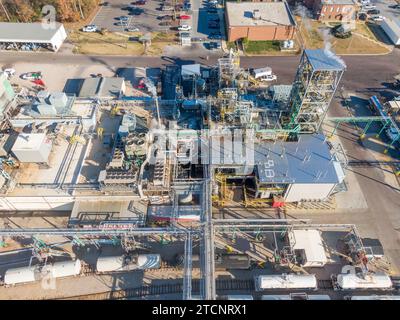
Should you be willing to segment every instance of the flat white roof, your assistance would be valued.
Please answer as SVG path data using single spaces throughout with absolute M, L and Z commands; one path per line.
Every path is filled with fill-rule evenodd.
M 0 22 L 0 42 L 33 42 L 44 43 L 51 42 L 51 40 L 61 27 L 63 29 L 63 25 L 60 23 L 55 23 L 56 27 L 53 29 L 48 29 L 43 27 L 42 23 L 18 23 L 4 22 Z
M 22 150 L 20 149 L 29 150 L 38 150 L 43 143 L 46 138 L 46 134 L 44 133 L 32 133 L 28 134 L 24 133 L 20 133 L 17 138 L 12 149 L 15 150 Z
M 305 254 L 306 256 L 307 262 L 318 262 L 325 263 L 328 261 L 322 241 L 322 239 L 319 230 L 293 230 L 289 235 L 289 240 L 294 250 L 301 249 L 305 250 Z
M 229 26 L 278 26 L 282 25 L 287 26 L 294 26 L 295 22 L 292 17 L 290 11 L 285 2 L 243 2 L 239 3 L 231 2 L 226 2 L 226 11 L 228 18 Z M 253 14 L 254 10 L 258 10 L 261 19 L 253 19 Z

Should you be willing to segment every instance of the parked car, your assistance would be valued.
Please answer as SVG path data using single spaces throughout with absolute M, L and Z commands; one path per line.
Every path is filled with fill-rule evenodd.
M 128 32 L 138 32 L 141 30 L 137 27 L 132 26 L 130 27 L 129 27 L 125 30 Z
M 101 3 L 101 6 L 108 6 L 109 4 L 110 3 L 106 1 L 106 2 Z
M 373 10 L 369 10 L 368 9 L 367 14 L 374 15 L 378 15 L 380 12 L 380 10 L 374 9 Z
M 210 50 L 214 50 L 221 49 L 221 43 L 219 42 L 209 42 L 209 48 Z
M 185 10 L 191 10 L 191 3 L 189 3 L 185 2 L 183 8 Z
M 140 1 L 136 1 L 135 4 L 136 5 L 145 5 L 146 3 L 146 1 L 144 0 L 138 0 Z
M 121 21 L 127 21 L 130 19 L 126 16 L 120 16 L 119 19 Z
M 363 5 L 365 5 L 370 4 L 370 0 L 360 0 L 360 4 Z
M 191 30 L 191 26 L 187 25 L 183 24 L 185 25 L 180 25 L 178 28 L 179 31 L 189 31 Z
M 20 79 L 29 80 L 37 80 L 42 78 L 42 75 L 40 71 L 36 72 L 29 72 L 25 73 L 20 76 L 22 78 Z
M 98 31 L 98 27 L 95 25 L 86 25 L 88 26 L 84 26 L 82 29 L 83 32 L 96 32 Z
M 384 16 L 378 15 L 373 15 L 375 16 L 371 16 L 371 20 L 372 20 L 376 22 L 378 22 L 382 21 L 386 19 Z
M 178 18 L 182 20 L 187 20 L 191 19 L 191 16 L 189 15 L 182 15 Z
M 397 4 L 393 5 L 389 5 L 389 8 L 394 9 L 400 9 L 400 4 Z
M 362 14 L 359 14 L 358 18 L 360 19 L 358 20 L 365 21 L 367 18 L 367 14 L 365 13 L 361 13 Z
M 219 32 L 212 32 L 208 37 L 209 39 L 213 39 L 218 40 L 222 39 L 222 34 Z
M 369 10 L 376 9 L 376 6 L 371 4 L 367 4 L 366 6 L 365 4 L 362 8 L 362 9 Z
M 163 6 L 161 10 L 164 11 L 172 11 L 175 9 L 171 6 Z

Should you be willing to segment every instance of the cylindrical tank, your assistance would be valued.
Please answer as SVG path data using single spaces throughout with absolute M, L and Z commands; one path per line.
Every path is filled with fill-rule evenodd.
M 4 284 L 7 285 L 13 285 L 21 283 L 27 283 L 36 281 L 40 279 L 40 272 L 37 267 L 38 266 L 29 266 L 31 267 L 26 267 L 16 268 L 10 269 L 5 272 L 4 280 Z
M 99 257 L 97 261 L 96 268 L 97 272 L 110 272 L 127 271 L 139 269 L 157 269 L 161 267 L 161 259 L 160 255 L 156 254 L 142 254 L 137 256 L 133 255 L 129 255 L 109 256 Z
M 110 272 L 121 271 L 123 270 L 124 262 L 124 256 L 120 255 L 122 256 L 108 256 L 98 257 L 96 265 L 96 268 L 97 272 Z
M 42 275 L 47 273 L 51 275 L 51 277 L 55 278 L 59 278 L 79 275 L 81 271 L 81 262 L 78 258 L 74 261 L 69 261 L 55 262 L 54 264 L 45 266 L 42 271 Z
M 342 289 L 374 289 L 372 288 L 381 289 L 390 289 L 392 286 L 392 282 L 390 278 L 387 274 L 383 273 L 368 274 L 364 276 L 357 274 L 348 273 L 350 274 L 339 274 L 337 277 L 337 285 Z
M 315 274 L 296 275 L 298 274 L 283 274 L 281 275 L 263 275 L 255 277 L 255 285 L 257 290 L 272 289 L 317 289 L 317 280 Z

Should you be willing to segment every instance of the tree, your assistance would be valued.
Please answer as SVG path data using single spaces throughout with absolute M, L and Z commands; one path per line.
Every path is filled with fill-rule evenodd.
M 17 14 L 19 19 L 24 22 L 31 22 L 35 16 L 35 12 L 29 4 L 24 1 L 26 0 L 14 0 L 14 2 L 17 8 Z

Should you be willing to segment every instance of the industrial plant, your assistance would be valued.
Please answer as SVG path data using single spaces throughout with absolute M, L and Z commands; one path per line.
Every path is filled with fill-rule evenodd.
M 340 57 L 326 49 L 304 50 L 291 84 L 277 84 L 272 68 L 242 68 L 239 54 L 232 49 L 214 65 L 192 64 L 169 65 L 141 78 L 133 93 L 129 95 L 121 78 L 86 79 L 77 94 L 40 90 L 34 96 L 16 89 L 4 75 L 0 83 L 1 131 L 0 211 L 10 214 L 61 212 L 68 217 L 64 227 L 18 226 L 4 222 L 0 230 L 0 240 L 6 251 L 2 251 L 0 259 L 11 259 L 25 241 L 30 244 L 27 259 L 13 264 L 2 263 L 0 296 L 14 298 L 26 288 L 38 291 L 38 298 L 51 298 L 51 290 L 41 295 L 44 280 L 57 281 L 58 286 L 86 281 L 95 275 L 112 275 L 126 286 L 112 293 L 113 299 L 131 299 L 156 296 L 167 299 L 313 300 L 360 299 L 398 299 L 399 279 L 393 276 L 383 259 L 382 247 L 361 237 L 355 224 L 315 224 L 311 213 L 308 218 L 293 219 L 285 213 L 288 207 L 306 211 L 314 206 L 329 207 L 337 195 L 347 192 L 346 177 L 349 160 L 340 142 L 331 140 L 323 126 L 330 120 L 339 126 L 344 120 L 327 116 L 333 98 L 338 92 L 346 66 Z M 384 128 L 393 130 L 393 145 L 400 135 L 395 121 L 386 112 L 363 120 L 384 123 Z M 108 299 L 108 292 L 79 293 L 75 291 L 55 298 L 78 299 Z

